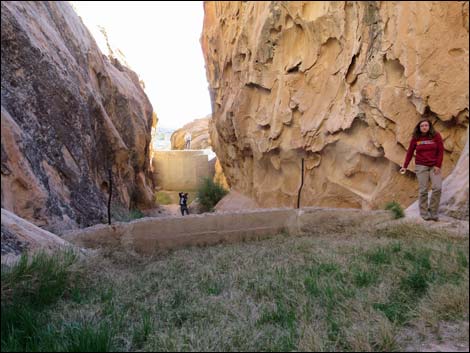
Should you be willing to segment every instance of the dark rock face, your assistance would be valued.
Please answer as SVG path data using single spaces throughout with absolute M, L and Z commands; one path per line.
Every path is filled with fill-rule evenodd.
M 1 255 L 10 254 L 19 255 L 27 249 L 27 243 L 23 242 L 16 236 L 12 232 L 2 225 L 1 228 Z
M 112 169 L 114 199 L 127 207 L 146 207 L 152 204 L 149 170 L 149 148 L 153 109 L 139 82 L 138 76 L 115 59 L 109 59 L 102 54 L 85 26 L 67 2 L 30 2 L 6 1 L 1 4 L 1 124 L 2 129 L 1 158 L 1 206 L 46 229 L 59 232 L 67 228 L 88 226 L 105 220 L 108 189 L 108 168 Z

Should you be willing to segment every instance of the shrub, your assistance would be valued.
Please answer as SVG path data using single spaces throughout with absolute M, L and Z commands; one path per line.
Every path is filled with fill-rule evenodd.
M 138 209 L 131 209 L 129 212 L 130 221 L 131 220 L 142 218 L 144 217 L 144 214 Z
M 210 178 L 206 176 L 201 183 L 197 191 L 197 196 L 201 205 L 203 212 L 213 211 L 214 206 L 229 192 L 219 184 L 215 182 Z
M 404 211 L 402 207 L 398 202 L 394 201 L 393 201 L 386 204 L 385 209 L 388 210 L 392 211 L 393 214 L 395 219 L 403 218 L 405 215 Z
M 127 222 L 144 217 L 144 215 L 139 209 L 133 208 L 129 210 L 123 206 L 119 205 L 116 205 L 111 208 L 112 218 L 113 221 Z

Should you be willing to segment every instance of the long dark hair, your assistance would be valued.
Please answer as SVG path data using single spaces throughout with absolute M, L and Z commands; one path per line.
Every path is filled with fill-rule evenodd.
M 428 136 L 432 138 L 435 136 L 436 132 L 433 126 L 433 125 L 429 119 L 422 119 L 415 127 L 413 133 L 413 138 L 415 138 L 415 139 L 420 137 L 424 135 L 423 134 L 420 129 L 420 124 L 424 122 L 428 122 L 429 126 L 429 131 L 425 134 Z

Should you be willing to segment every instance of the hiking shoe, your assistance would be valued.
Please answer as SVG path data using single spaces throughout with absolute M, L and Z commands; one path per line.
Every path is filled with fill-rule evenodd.
M 423 215 L 425 216 L 421 216 L 423 220 L 424 219 L 426 221 L 428 221 L 432 219 L 432 217 L 428 215 Z
M 439 220 L 438 216 L 431 216 L 429 219 L 433 221 L 438 222 Z

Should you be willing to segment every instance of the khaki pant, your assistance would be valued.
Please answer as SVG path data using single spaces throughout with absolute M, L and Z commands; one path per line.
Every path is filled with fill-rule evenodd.
M 415 169 L 417 177 L 419 184 L 419 204 L 420 214 L 422 217 L 426 217 L 429 215 L 432 217 L 437 217 L 441 194 L 442 178 L 441 173 L 437 174 L 434 173 L 434 167 L 430 167 L 421 165 L 416 165 Z M 428 207 L 428 188 L 429 180 L 431 181 L 432 187 L 432 193 L 430 201 Z

